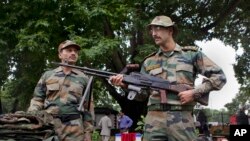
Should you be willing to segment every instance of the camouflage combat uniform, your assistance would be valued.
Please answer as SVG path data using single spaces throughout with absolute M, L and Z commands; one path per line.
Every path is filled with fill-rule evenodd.
M 84 132 L 83 121 L 79 112 L 77 108 L 80 102 L 82 95 L 82 93 L 86 86 L 88 81 L 88 77 L 85 74 L 78 70 L 72 69 L 71 73 L 65 75 L 61 67 L 59 67 L 54 70 L 46 71 L 40 79 L 34 91 L 34 96 L 31 101 L 30 106 L 28 110 L 29 112 L 36 111 L 44 110 L 48 113 L 53 114 L 55 121 L 59 121 L 63 124 L 56 124 L 58 125 L 55 130 L 58 135 L 60 140 L 65 140 L 69 141 L 73 140 L 82 141 L 84 137 Z
M 190 47 L 182 47 L 176 44 L 174 51 L 168 52 L 164 52 L 159 49 L 159 51 L 147 57 L 143 63 L 141 70 L 141 73 L 148 74 L 163 78 L 169 81 L 174 84 L 187 84 L 193 87 L 195 79 L 198 73 L 207 77 L 201 85 L 196 86 L 193 92 L 196 93 L 206 93 L 212 90 L 219 90 L 226 83 L 226 79 L 224 74 L 220 67 L 219 67 L 196 48 Z M 146 141 L 182 141 L 201 140 L 203 139 L 198 139 L 195 133 L 195 127 L 192 115 L 191 114 L 193 108 L 196 102 L 189 103 L 185 105 L 181 105 L 180 99 L 178 98 L 177 93 L 171 92 L 166 92 L 166 102 L 163 104 L 161 100 L 160 92 L 151 90 L 148 102 L 148 111 L 147 115 L 145 119 L 144 134 L 143 140 Z

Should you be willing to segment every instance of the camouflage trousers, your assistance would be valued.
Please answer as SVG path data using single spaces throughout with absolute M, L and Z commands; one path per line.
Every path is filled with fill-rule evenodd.
M 198 138 L 195 132 L 195 127 L 193 118 L 191 114 L 191 111 L 148 111 L 147 115 L 145 118 L 145 123 L 144 130 L 143 141 L 206 141 L 207 139 L 203 137 Z
M 55 123 L 55 131 L 59 139 L 59 141 L 74 141 L 72 140 L 79 141 L 91 141 L 91 134 L 89 132 L 85 132 L 84 128 L 84 124 L 81 118 L 73 120 L 63 123 L 58 119 L 54 119 Z

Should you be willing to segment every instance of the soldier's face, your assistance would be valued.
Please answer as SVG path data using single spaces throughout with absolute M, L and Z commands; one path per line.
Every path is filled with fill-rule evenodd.
M 163 46 L 164 46 L 170 37 L 172 38 L 172 36 L 170 28 L 168 28 L 160 26 L 151 26 L 150 31 L 151 34 L 154 40 L 156 45 Z
M 63 61 L 61 62 L 66 62 L 70 64 L 75 64 L 77 62 L 78 58 L 79 50 L 78 50 L 74 47 L 69 47 L 62 49 L 59 53 L 59 58 Z

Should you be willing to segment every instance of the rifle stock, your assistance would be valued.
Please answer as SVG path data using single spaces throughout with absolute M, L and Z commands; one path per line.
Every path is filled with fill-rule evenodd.
M 142 74 L 137 72 L 132 72 L 128 75 L 126 75 L 124 74 L 123 82 L 129 85 L 128 89 L 132 89 L 132 91 L 139 91 L 143 88 L 148 88 L 160 90 L 166 90 L 178 93 L 184 91 L 189 90 L 194 88 L 186 84 L 173 84 L 168 81 L 164 79 L 146 74 Z M 70 64 L 52 62 L 52 64 L 54 64 L 60 66 L 64 66 L 73 68 L 78 69 L 84 72 L 85 74 L 95 76 L 106 78 L 108 79 L 110 77 L 114 75 L 117 75 L 118 73 L 109 72 L 105 71 L 98 70 L 85 67 L 81 67 L 74 65 L 68 65 Z M 208 101 L 209 95 L 208 93 L 206 94 L 195 94 L 195 100 L 201 104 L 204 105 L 208 105 Z M 133 99 L 135 97 L 131 95 L 129 99 Z

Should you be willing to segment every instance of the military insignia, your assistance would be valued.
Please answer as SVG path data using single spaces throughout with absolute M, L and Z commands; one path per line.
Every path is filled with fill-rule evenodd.
M 156 65 L 151 65 L 146 67 L 146 69 L 145 67 L 146 71 L 152 71 L 150 70 L 156 69 L 161 67 L 160 64 L 154 64 Z
M 185 51 L 198 51 L 199 49 L 199 47 L 195 46 L 186 46 L 182 47 L 182 50 Z
M 162 67 L 158 68 L 157 68 L 150 71 L 149 74 L 154 75 L 156 75 L 162 73 L 163 71 Z

